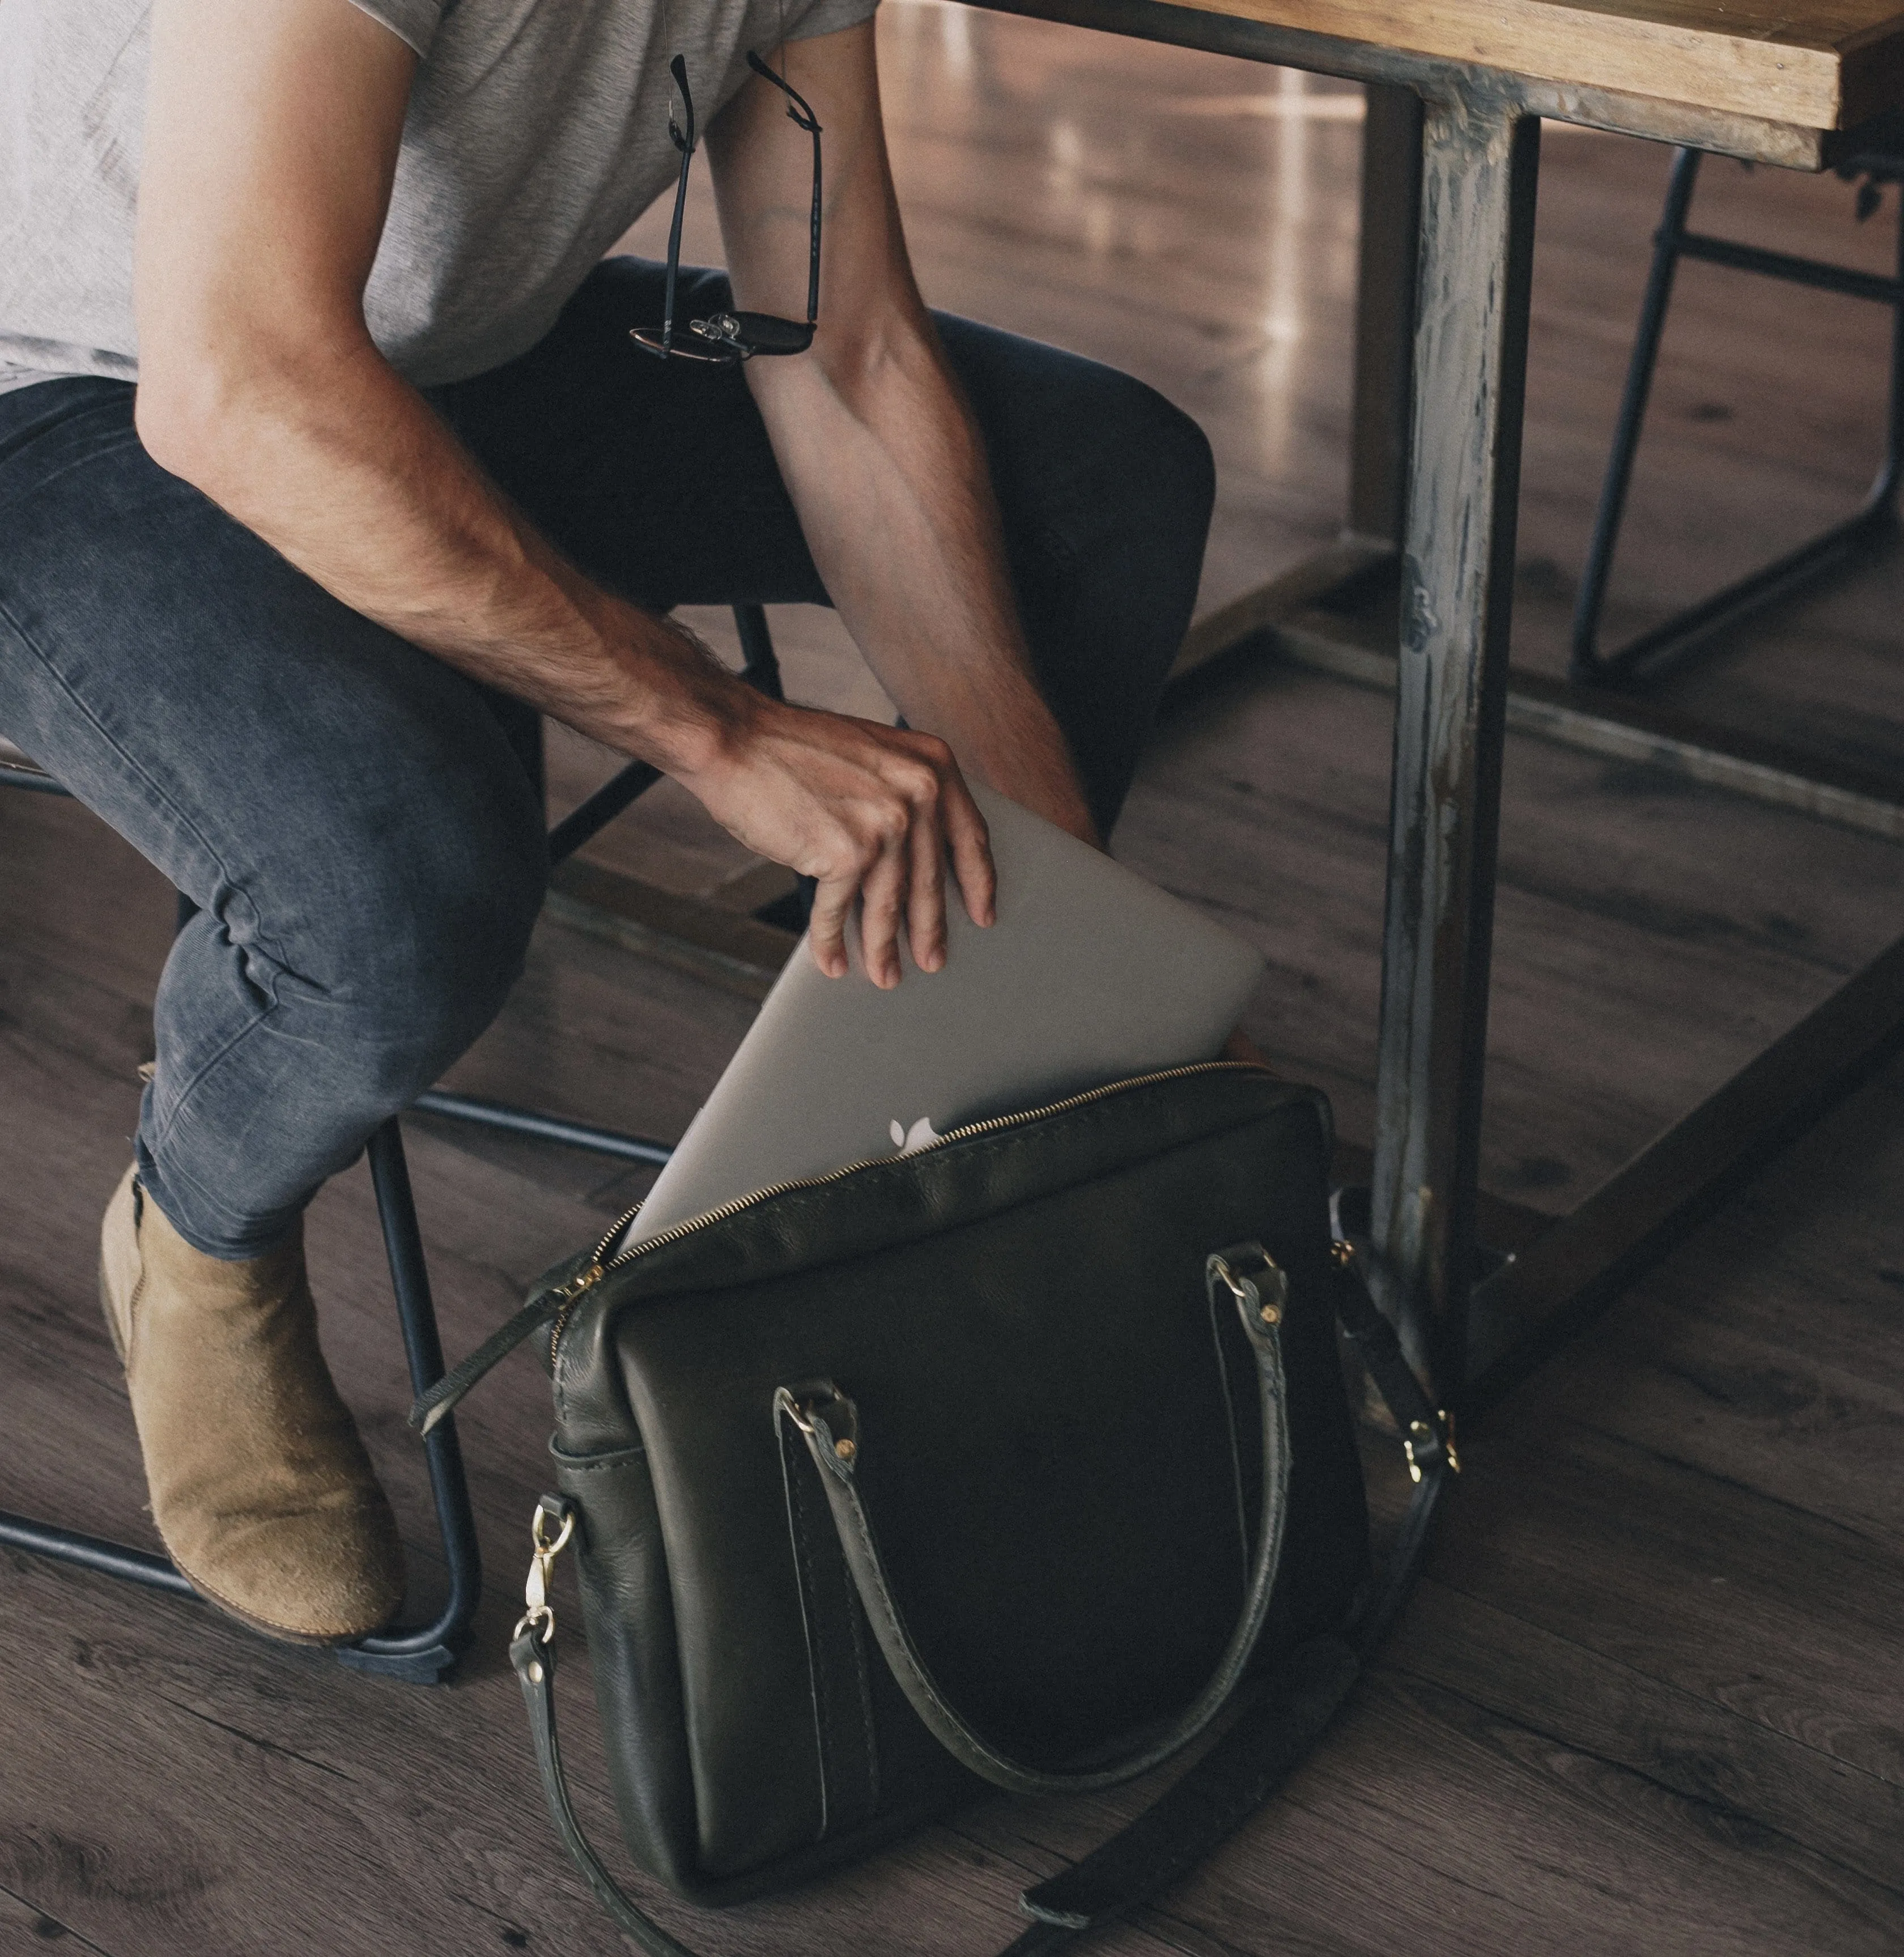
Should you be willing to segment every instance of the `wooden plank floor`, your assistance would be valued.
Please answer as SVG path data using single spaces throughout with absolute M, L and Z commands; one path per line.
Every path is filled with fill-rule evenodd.
M 1429 1574 L 1378 1674 L 1288 1795 L 1162 1907 L 1093 1946 L 1115 1953 L 1629 1953 L 1824 1957 L 1904 1949 L 1904 1065 L 1872 1082 L 1475 1434 Z M 548 1834 L 502 1653 L 547 1427 L 542 1377 L 524 1361 L 499 1372 L 461 1415 L 490 1582 L 475 1650 L 449 1690 L 397 1687 L 264 1644 L 197 1608 L 10 1555 L 0 1561 L 0 1953 L 68 1947 L 130 1957 L 611 1952 L 621 1947 Z M 1216 605 L 1327 537 L 1341 503 L 1355 131 L 1352 95 L 1242 65 L 912 3 L 888 5 L 882 27 L 899 170 L 929 296 L 1133 366 L 1200 414 L 1219 450 L 1223 498 L 1204 593 Z M 1900 928 L 1896 848 L 1658 774 L 1517 741 L 1510 757 L 1486 1161 L 1491 1188 L 1559 1209 Z M 150 1541 L 125 1398 L 92 1294 L 96 1216 L 124 1163 L 170 909 L 160 880 L 77 808 L 0 795 L 0 1500 L 135 1541 Z M 1198 697 L 1160 730 L 1118 842 L 1121 853 L 1258 938 L 1272 957 L 1250 1024 L 1281 1065 L 1329 1087 L 1351 1135 L 1368 1132 L 1389 724 L 1384 700 L 1311 674 L 1269 668 Z M 1688 273 L 1662 382 L 1657 476 L 1621 571 L 1632 623 L 1856 495 L 1874 455 L 1883 335 L 1806 294 L 1723 294 Z M 1581 549 L 1664 160 L 1646 146 L 1555 132 L 1547 145 L 1517 656 L 1550 665 Z M 549 922 L 505 1016 L 458 1070 L 464 1083 L 591 1118 L 677 1133 L 748 1022 L 745 997 Z M 1143 1797 L 1143 1788 L 1088 1803 L 985 1802 L 858 1870 L 789 1899 L 710 1917 L 663 1904 L 669 1927 L 707 1952 L 976 1952 L 1010 1941 L 1016 1888 L 1083 1848 Z M 598 1162 L 412 1123 L 412 1161 L 450 1349 L 463 1352 L 640 1182 Z M 1695 703 L 1869 757 L 1897 759 L 1904 716 L 1896 622 L 1883 567 L 1794 612 L 1679 684 Z M 438 1583 L 365 1178 L 359 1169 L 320 1199 L 311 1234 L 328 1350 L 399 1502 L 419 1607 Z M 1845 187 L 1713 166 L 1713 192 L 1739 226 L 1882 266 L 1887 239 L 1851 226 Z M 615 834 L 615 859 L 669 888 L 708 889 L 747 865 L 678 801 L 657 795 Z M 879 698 L 824 614 L 776 619 L 800 692 L 875 711 Z M 583 1666 L 566 1672 L 564 1706 L 586 1820 L 612 1838 Z M 573 795 L 601 764 L 564 743 L 557 773 Z

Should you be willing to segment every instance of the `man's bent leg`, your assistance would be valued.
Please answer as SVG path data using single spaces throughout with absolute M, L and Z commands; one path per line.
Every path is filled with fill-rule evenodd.
M 340 605 L 195 492 L 150 463 L 131 428 L 131 389 L 107 381 L 66 381 L 0 397 L 0 728 L 136 845 L 201 908 L 173 947 L 154 1010 L 158 1064 L 142 1110 L 137 1159 L 108 1209 L 101 1236 L 100 1295 L 125 1370 L 157 1526 L 176 1565 L 207 1598 L 258 1630 L 303 1642 L 349 1642 L 387 1620 L 403 1594 L 402 1550 L 387 1500 L 322 1358 L 299 1225 L 308 1193 L 482 1029 L 515 973 L 540 894 L 545 854 L 536 799 L 496 717 L 476 688 Z
M 934 318 L 985 439 L 1020 609 L 1041 688 L 1072 746 L 1100 832 L 1108 837 L 1133 778 L 1166 679 L 1191 619 L 1214 500 L 1214 466 L 1208 441 L 1194 422 L 1148 386 L 1099 362 L 942 313 Z
M 250 1258 L 282 1240 L 321 1181 L 353 1159 L 374 1127 L 430 1083 L 491 1020 L 517 973 L 539 901 L 546 864 L 537 798 L 485 694 L 452 670 L 341 605 L 194 490 L 150 463 L 131 428 L 131 389 L 109 381 L 65 381 L 0 396 L 0 729 L 128 839 L 201 908 L 173 947 L 154 1007 L 157 1065 L 143 1107 L 137 1150 L 141 1183 L 188 1244 L 217 1258 Z

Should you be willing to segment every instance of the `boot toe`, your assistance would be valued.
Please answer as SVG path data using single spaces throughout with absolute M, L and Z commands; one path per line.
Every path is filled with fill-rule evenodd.
M 213 1542 L 174 1548 L 174 1560 L 202 1597 L 252 1630 L 280 1639 L 321 1646 L 346 1645 L 374 1633 L 391 1620 L 401 1603 L 404 1586 L 402 1548 L 387 1503 L 372 1502 L 264 1519 L 248 1518 L 220 1532 Z

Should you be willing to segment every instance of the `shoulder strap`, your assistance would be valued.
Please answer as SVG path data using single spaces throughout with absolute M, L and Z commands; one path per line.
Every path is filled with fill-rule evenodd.
M 1143 1905 L 1195 1867 L 1276 1791 L 1321 1737 L 1396 1617 L 1424 1560 L 1431 1522 L 1451 1475 L 1460 1470 L 1448 1416 L 1435 1408 L 1403 1358 L 1394 1329 L 1372 1302 L 1354 1251 L 1338 1244 L 1337 1313 L 1401 1433 L 1416 1491 L 1393 1548 L 1374 1587 L 1343 1635 L 1319 1637 L 1299 1646 L 1248 1692 L 1245 1711 L 1216 1745 L 1137 1819 L 1073 1867 L 1021 1893 L 1020 1906 L 1034 1920 L 1001 1957 L 1042 1957 Z M 695 1957 L 636 1906 L 616 1885 L 584 1836 L 568 1797 L 557 1740 L 554 1693 L 554 1617 L 546 1603 L 550 1560 L 567 1535 L 567 1504 L 546 1497 L 539 1513 L 527 1613 L 517 1627 L 509 1652 L 524 1698 L 546 1795 L 557 1831 L 606 1911 L 648 1957 Z M 546 1522 L 565 1525 L 554 1543 L 543 1533 Z
M 555 1655 L 552 1617 L 533 1624 L 526 1617 L 511 1639 L 509 1655 L 525 1699 L 537 1763 L 555 1829 L 602 1905 L 615 1921 L 649 1957 L 695 1957 L 695 1953 L 669 1935 L 624 1895 L 593 1851 L 572 1809 L 560 1755 L 554 1700 Z

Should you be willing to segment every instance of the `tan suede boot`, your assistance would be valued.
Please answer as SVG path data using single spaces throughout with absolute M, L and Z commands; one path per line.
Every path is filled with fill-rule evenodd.
M 176 1564 L 203 1597 L 251 1628 L 276 1638 L 322 1645 L 348 1642 L 379 1628 L 397 1609 L 403 1592 L 402 1552 L 390 1505 L 321 1355 L 299 1232 L 264 1257 L 232 1263 L 204 1256 L 182 1238 L 128 1171 L 107 1209 L 102 1231 L 101 1292 L 106 1320 L 125 1370 L 158 1529 Z

